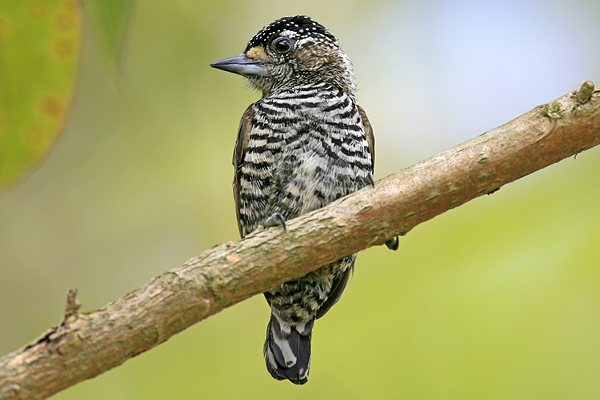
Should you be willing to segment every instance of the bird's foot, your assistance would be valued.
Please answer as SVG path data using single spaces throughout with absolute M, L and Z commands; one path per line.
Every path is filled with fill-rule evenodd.
M 285 217 L 280 213 L 276 212 L 271 215 L 266 221 L 266 228 L 281 226 L 286 230 L 286 226 L 285 221 L 286 223 Z

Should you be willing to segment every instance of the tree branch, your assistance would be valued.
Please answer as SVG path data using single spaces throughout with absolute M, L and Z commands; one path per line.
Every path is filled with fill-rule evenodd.
M 600 90 L 588 81 L 578 90 L 532 110 L 513 121 L 377 182 L 375 187 L 367 187 L 318 210 L 288 222 L 286 232 L 279 228 L 261 230 L 236 243 L 228 242 L 217 246 L 155 278 L 145 285 L 93 312 L 77 315 L 76 293 L 70 293 L 63 323 L 45 333 L 33 343 L 0 359 L 0 399 L 42 399 L 86 379 L 92 378 L 165 341 L 178 332 L 232 305 L 349 254 L 384 242 L 395 235 L 407 233 L 417 225 L 479 196 L 492 193 L 504 185 L 542 168 L 600 144 Z

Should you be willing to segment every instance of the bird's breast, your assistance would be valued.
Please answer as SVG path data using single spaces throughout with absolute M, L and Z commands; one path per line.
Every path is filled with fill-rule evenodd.
M 364 186 L 367 178 L 373 172 L 366 134 L 355 104 L 346 94 L 336 89 L 325 91 L 313 87 L 282 94 L 276 97 L 265 98 L 254 104 L 254 126 L 250 135 L 245 161 L 249 165 L 241 167 L 251 173 L 245 175 L 257 179 L 243 181 L 243 192 L 253 193 L 260 191 L 263 199 L 267 200 L 267 206 L 258 211 L 270 215 L 275 212 L 281 213 L 288 219 L 319 208 Z

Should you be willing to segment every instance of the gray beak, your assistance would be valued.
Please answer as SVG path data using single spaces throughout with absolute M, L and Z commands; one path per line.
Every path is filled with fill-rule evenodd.
M 260 76 L 268 75 L 268 71 L 264 68 L 264 61 L 252 59 L 244 55 L 227 58 L 210 64 L 211 67 L 242 75 L 262 75 Z

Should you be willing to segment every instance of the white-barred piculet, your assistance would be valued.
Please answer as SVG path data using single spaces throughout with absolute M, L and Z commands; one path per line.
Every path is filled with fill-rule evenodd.
M 242 75 L 255 88 L 262 92 L 262 98 L 248 107 L 241 120 L 234 152 L 234 195 L 240 234 L 243 238 L 258 227 L 285 226 L 285 221 L 324 206 L 373 182 L 374 160 L 374 140 L 372 128 L 364 110 L 357 104 L 355 80 L 351 61 L 339 45 L 338 39 L 323 26 L 307 16 L 283 17 L 265 27 L 250 40 L 243 54 L 212 63 L 212 67 Z M 265 293 L 271 312 L 264 349 L 267 369 L 276 380 L 288 379 L 295 384 L 306 384 L 310 366 L 312 330 L 315 320 L 323 316 L 340 299 L 354 266 L 356 254 L 352 254 L 295 280 L 289 281 Z M 395 250 L 399 239 L 393 238 L 385 244 Z

